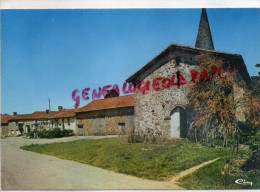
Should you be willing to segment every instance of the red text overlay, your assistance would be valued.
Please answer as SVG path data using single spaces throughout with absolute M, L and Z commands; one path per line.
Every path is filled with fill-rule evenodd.
M 151 86 L 153 90 L 158 91 L 163 90 L 161 89 L 166 89 L 172 86 L 182 86 L 188 83 L 187 82 L 186 80 L 180 72 L 177 72 L 177 74 L 172 75 L 171 78 L 166 78 L 160 77 L 154 78 L 151 82 L 150 80 L 144 81 L 140 81 L 137 85 L 131 84 L 133 83 L 127 84 L 129 83 L 124 82 L 121 90 L 122 90 L 123 94 L 129 94 L 133 93 L 137 90 L 144 94 L 151 89 L 150 88 Z M 86 101 L 90 99 L 91 96 L 92 100 L 100 99 L 103 95 L 104 98 L 105 96 L 109 90 L 115 90 L 120 97 L 120 90 L 118 85 L 114 83 L 113 87 L 112 85 L 108 85 L 101 87 L 97 89 L 93 89 L 91 93 L 91 88 L 86 88 L 81 91 L 81 92 L 77 89 L 73 90 L 72 94 L 72 98 L 76 103 L 79 107 L 80 103 L 80 98 L 81 98 Z M 195 83 L 197 81 L 208 81 L 210 78 L 213 79 L 217 76 L 221 79 L 227 77 L 227 73 L 223 75 L 225 71 L 223 67 L 218 68 L 217 66 L 213 65 L 211 69 L 210 73 L 205 69 L 201 70 L 200 72 L 194 69 L 190 70 L 191 80 L 192 83 Z M 233 72 L 233 68 L 231 65 L 229 68 L 229 75 L 231 76 Z

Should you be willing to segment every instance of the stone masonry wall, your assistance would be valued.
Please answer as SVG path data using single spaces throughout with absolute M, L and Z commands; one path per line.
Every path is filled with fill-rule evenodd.
M 133 128 L 134 122 L 134 116 L 132 115 L 130 116 L 124 116 L 106 117 L 104 118 L 105 122 L 104 128 L 106 129 L 106 134 L 109 135 L 113 135 L 120 134 L 118 131 L 118 123 L 125 123 L 126 132 Z M 95 122 L 92 120 L 95 120 L 91 118 L 89 119 L 77 119 L 76 126 L 77 126 L 76 131 L 77 129 L 76 134 L 79 135 L 96 135 L 98 134 L 98 130 L 95 127 L 97 126 Z M 78 125 L 83 125 L 83 130 L 82 128 L 78 128 Z
M 93 127 L 93 123 L 92 119 L 77 119 L 76 122 L 76 134 L 79 135 L 93 135 L 93 130 L 92 132 Z M 78 128 L 78 125 L 83 125 L 83 130 L 82 128 Z
M 125 128 L 126 134 L 129 130 L 133 129 L 133 125 L 134 117 L 133 115 L 131 116 L 121 116 L 111 117 L 107 117 L 105 118 L 106 124 L 107 135 L 108 134 L 123 134 L 125 133 L 121 133 L 118 129 L 118 123 L 125 123 Z
M 244 110 L 245 112 L 246 105 L 244 105 L 242 104 L 248 100 L 245 100 L 245 98 L 243 98 L 246 93 L 245 94 L 245 89 L 240 86 L 239 86 L 235 84 L 233 85 L 234 93 L 234 99 L 243 103 L 237 107 L 236 110 L 236 119 L 239 121 L 243 121 L 247 120 L 245 118 Z
M 103 134 L 101 135 L 108 134 L 106 135 L 118 134 L 122 134 L 118 132 L 119 126 L 123 126 L 125 131 L 127 132 L 128 131 L 134 127 L 134 108 L 132 105 L 131 107 L 117 108 L 102 110 L 95 111 L 81 112 L 76 114 L 76 134 L 79 135 L 98 135 Z M 84 131 L 82 128 L 78 128 L 79 125 L 83 125 Z
M 158 69 L 148 76 L 143 80 L 145 82 L 150 81 L 149 91 L 146 91 L 144 95 L 138 90 L 135 91 L 135 118 L 134 122 L 136 131 L 140 130 L 144 131 L 148 128 L 157 129 L 162 131 L 163 135 L 169 137 L 170 135 L 170 114 L 176 106 L 181 106 L 185 107 L 188 103 L 186 96 L 188 90 L 187 89 L 191 80 L 190 69 L 196 69 L 195 65 L 192 66 L 187 64 L 182 63 L 178 66 L 175 65 L 175 60 L 173 59 Z M 179 88 L 176 86 L 171 86 L 168 88 L 164 88 L 161 86 L 162 80 L 158 81 L 160 85 L 161 90 L 155 91 L 152 86 L 153 79 L 159 77 L 172 79 L 172 75 L 175 75 L 175 82 L 177 82 L 177 70 L 184 77 L 187 83 Z
M 8 128 L 9 132 L 8 130 L 8 136 L 16 136 L 16 132 L 18 129 L 18 125 L 17 127 L 15 122 L 9 122 L 9 127 L 8 125 L 9 129 Z M 12 131 L 13 129 L 14 133 L 12 135 Z
M 1 125 L 1 136 L 3 137 L 4 136 L 8 136 L 8 124 L 4 124 L 6 125 Z
M 106 124 L 106 130 L 108 135 L 112 135 L 111 134 L 113 135 L 118 134 L 118 123 L 121 122 L 127 123 L 126 122 L 126 118 L 127 120 L 126 116 L 117 116 L 115 117 L 107 117 L 105 118 Z

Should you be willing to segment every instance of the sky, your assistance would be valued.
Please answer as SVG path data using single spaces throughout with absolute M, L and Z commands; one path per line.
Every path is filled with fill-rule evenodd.
M 49 108 L 48 98 L 51 103 L 51 110 L 57 110 L 58 106 L 66 108 L 73 108 L 75 103 L 72 99 L 72 91 L 77 89 L 81 92 L 84 88 L 91 88 L 90 95 L 93 89 L 107 85 L 118 84 L 120 91 L 125 80 L 167 47 L 171 43 L 185 45 L 194 47 L 201 13 L 201 9 L 72 9 L 68 10 L 54 9 L 50 10 L 1 10 L 1 114 L 10 114 L 16 112 L 20 114 L 26 114 L 36 111 L 44 111 Z M 258 71 L 254 64 L 260 63 L 260 9 L 224 9 L 207 9 L 208 17 L 215 50 L 238 54 L 242 55 L 250 76 L 257 75 Z M 80 108 L 93 100 L 85 101 L 80 96 Z M 121 90 L 120 95 L 123 95 Z

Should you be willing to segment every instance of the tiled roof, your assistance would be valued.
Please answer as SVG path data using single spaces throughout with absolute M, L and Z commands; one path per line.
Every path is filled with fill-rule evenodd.
M 61 111 L 60 111 L 55 114 L 51 115 L 51 118 L 65 118 L 74 117 L 75 115 L 75 109 L 65 109 Z
M 133 107 L 134 105 L 134 95 L 125 95 L 127 96 L 122 96 L 110 98 L 103 99 L 99 100 L 95 100 L 91 102 L 83 107 L 79 108 L 76 112 L 82 112 L 93 111 L 97 110 L 110 109 L 124 107 Z
M 1 115 L 1 123 L 8 123 L 8 121 L 14 118 L 14 116 L 8 115 Z
M 59 118 L 74 117 L 75 115 L 75 109 L 65 109 L 61 111 L 52 111 L 47 114 L 45 111 L 36 111 L 31 114 L 24 114 L 13 116 L 12 120 L 27 120 L 42 119 Z
M 13 119 L 14 120 L 28 119 L 32 119 L 32 118 L 31 114 L 23 114 L 19 115 L 15 115 Z
M 14 116 L 13 120 L 20 120 L 24 119 L 22 120 L 41 119 L 45 119 L 52 118 L 50 117 L 58 113 L 58 111 L 52 111 L 47 114 L 45 111 L 36 111 L 31 114 L 23 114 Z

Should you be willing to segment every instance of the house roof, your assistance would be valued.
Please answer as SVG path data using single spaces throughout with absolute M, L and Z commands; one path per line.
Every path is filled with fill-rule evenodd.
M 13 120 L 27 120 L 42 119 L 47 119 L 52 118 L 50 117 L 58 113 L 58 111 L 52 111 L 47 114 L 45 111 L 36 111 L 31 114 L 23 114 L 14 116 Z
M 75 117 L 75 113 L 76 109 L 65 109 L 61 111 L 59 111 L 56 113 L 52 115 L 51 114 L 51 118 L 64 118 Z
M 127 96 L 122 96 L 110 98 L 103 99 L 99 100 L 95 100 L 91 102 L 83 107 L 79 108 L 76 112 L 76 113 L 81 112 L 93 111 L 100 110 L 117 108 L 126 107 L 133 107 L 134 105 L 134 95 L 125 95 Z
M 32 114 L 21 114 L 19 115 L 15 115 L 13 119 L 11 120 L 17 120 L 28 119 L 32 119 Z
M 14 118 L 14 116 L 8 115 L 1 115 L 1 124 L 8 123 L 9 121 L 10 120 Z
M 213 54 L 218 56 L 231 58 L 235 60 L 234 66 L 242 75 L 245 79 L 246 81 L 250 81 L 250 77 L 247 70 L 242 57 L 240 54 L 236 54 L 206 49 L 188 46 L 185 46 L 171 43 L 168 47 L 167 47 L 155 57 L 142 67 L 129 77 L 126 80 L 126 82 L 131 83 L 129 82 L 136 84 L 141 81 L 163 65 L 168 62 L 172 59 L 179 56 L 178 54 L 181 52 L 189 52 L 193 53 L 197 55 L 203 53 Z M 173 55 L 170 58 L 169 55 Z

